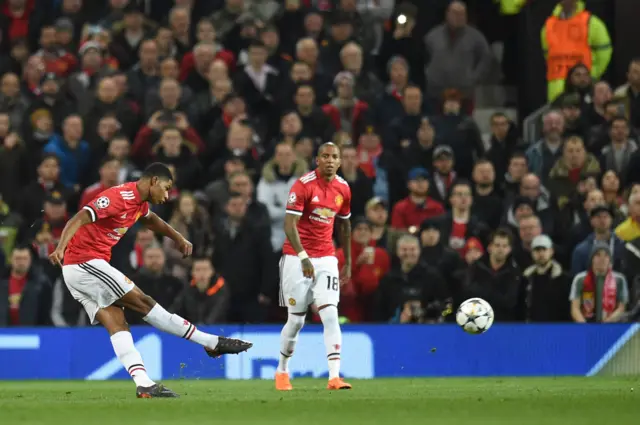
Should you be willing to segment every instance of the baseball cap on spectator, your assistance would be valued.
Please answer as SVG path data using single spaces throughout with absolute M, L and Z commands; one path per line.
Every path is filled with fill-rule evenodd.
M 553 243 L 550 237 L 546 235 L 542 234 L 535 237 L 532 242 L 531 247 L 532 250 L 538 249 L 540 248 L 549 249 L 553 248 Z
M 613 214 L 610 208 L 606 205 L 597 205 L 593 208 L 592 208 L 589 214 L 589 217 L 592 218 L 603 212 L 609 213 L 608 214 L 613 218 Z
M 475 250 L 479 250 L 483 255 L 485 251 L 485 250 L 483 245 L 479 239 L 475 237 L 470 237 L 466 242 L 463 248 L 461 253 L 463 257 L 465 257 L 468 251 Z
M 422 231 L 430 230 L 434 229 L 440 231 L 441 225 L 441 221 L 436 218 L 430 218 L 423 221 L 420 226 L 420 233 L 424 232 Z
M 387 203 L 380 197 L 376 196 L 368 200 L 365 205 L 365 209 L 368 210 L 375 207 L 379 205 L 383 206 L 385 208 L 387 207 Z
M 49 193 L 46 196 L 44 201 L 55 205 L 61 205 L 65 203 L 66 201 L 63 195 L 58 191 L 53 191 Z
M 74 30 L 74 25 L 71 19 L 70 19 L 66 17 L 61 17 L 55 21 L 55 29 L 58 31 L 69 31 L 73 32 Z
M 591 252 L 590 256 L 590 260 L 594 259 L 593 258 L 598 252 L 603 251 L 610 257 L 612 256 L 611 249 L 608 243 L 600 241 L 594 243 Z
M 432 158 L 433 156 L 433 160 L 437 160 L 442 158 L 443 157 L 447 157 L 452 158 L 454 157 L 454 153 L 451 147 L 447 145 L 439 145 L 434 148 Z
M 102 51 L 102 47 L 98 42 L 94 41 L 89 41 L 84 43 L 83 43 L 79 50 L 79 55 L 82 56 L 89 51 L 89 50 L 94 49 L 99 53 L 103 52 Z
M 408 179 L 409 181 L 413 180 L 422 179 L 427 179 L 431 176 L 430 175 L 427 169 L 420 167 L 415 167 L 410 170 L 408 174 Z

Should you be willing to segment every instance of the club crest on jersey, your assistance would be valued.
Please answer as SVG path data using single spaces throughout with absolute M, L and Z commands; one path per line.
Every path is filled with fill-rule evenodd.
M 335 203 L 337 207 L 341 207 L 341 206 L 343 203 L 343 197 L 339 194 L 338 194 L 335 199 Z
M 108 207 L 110 205 L 110 201 L 108 197 L 104 196 L 103 196 L 99 198 L 94 202 L 94 206 L 98 209 L 104 209 Z
M 292 192 L 289 196 L 288 200 L 288 204 L 292 205 L 296 203 L 297 197 L 297 195 L 296 194 Z
M 124 278 L 125 282 L 131 285 L 133 285 L 133 282 L 126 276 L 124 276 Z
M 296 300 L 293 298 L 289 298 L 289 300 L 288 301 L 290 306 L 295 306 L 296 304 Z

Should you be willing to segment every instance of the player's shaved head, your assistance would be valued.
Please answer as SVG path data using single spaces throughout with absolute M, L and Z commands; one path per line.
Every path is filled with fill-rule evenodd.
M 151 163 L 144 171 L 137 185 L 140 193 L 143 200 L 147 200 L 153 204 L 162 204 L 169 200 L 169 191 L 173 184 L 174 177 L 172 172 L 167 165 L 160 163 Z
M 160 180 L 164 180 L 171 181 L 173 180 L 173 176 L 170 169 L 164 164 L 160 163 L 152 163 L 145 169 L 142 175 L 142 178 L 147 178 L 152 179 L 150 178 L 156 177 Z
M 339 153 L 340 151 L 340 150 L 339 146 L 332 142 L 328 142 L 321 144 L 318 150 L 318 156 L 322 155 L 324 152 L 324 150 L 331 147 L 337 149 Z

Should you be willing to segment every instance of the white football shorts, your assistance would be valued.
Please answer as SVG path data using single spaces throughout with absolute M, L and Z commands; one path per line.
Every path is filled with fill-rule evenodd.
M 309 305 L 314 303 L 319 307 L 323 305 L 338 305 L 340 296 L 338 261 L 336 257 L 331 256 L 316 258 L 310 258 L 315 270 L 315 279 L 310 279 L 303 276 L 301 261 L 297 256 L 289 255 L 283 255 L 280 261 L 280 306 L 287 307 L 290 313 L 306 313 Z
M 110 306 L 134 288 L 134 283 L 118 270 L 113 267 L 107 262 L 101 259 L 94 259 L 85 263 L 70 265 L 63 265 L 62 270 L 65 283 L 74 299 L 81 303 L 86 311 L 93 326 L 98 323 L 95 317 L 99 309 Z

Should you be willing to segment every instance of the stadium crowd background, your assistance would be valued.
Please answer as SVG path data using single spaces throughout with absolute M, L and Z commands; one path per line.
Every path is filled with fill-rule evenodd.
M 141 228 L 113 229 L 125 235 L 114 249 L 112 262 L 148 294 L 196 324 L 281 321 L 283 313 L 278 307 L 278 264 L 288 190 L 297 177 L 314 167 L 314 150 L 330 139 L 342 147 L 342 174 L 353 191 L 353 280 L 342 289 L 340 312 L 346 322 L 451 322 L 451 313 L 461 299 L 478 295 L 493 304 L 497 321 L 630 321 L 638 298 L 640 265 L 640 152 L 636 151 L 640 126 L 640 60 L 630 62 L 625 85 L 614 89 L 600 78 L 608 67 L 612 47 L 606 24 L 591 16 L 587 47 L 571 44 L 589 62 L 548 73 L 551 107 L 542 118 L 542 138 L 524 141 L 516 120 L 496 109 L 485 123 L 474 120 L 475 89 L 497 75 L 506 85 L 516 77 L 518 58 L 508 32 L 503 33 L 504 57 L 498 61 L 484 33 L 475 28 L 463 1 L 441 2 L 442 21 L 416 33 L 416 19 L 429 6 L 383 0 L 5 0 L 0 9 L 0 326 L 86 326 L 86 315 L 66 289 L 59 270 L 46 261 L 67 219 L 104 188 L 135 179 L 148 163 L 161 160 L 176 173 L 170 202 L 153 210 L 194 243 L 194 258 L 182 259 L 169 243 Z M 526 0 L 498 0 L 493 4 L 499 24 L 508 29 Z M 584 11 L 583 2 L 562 0 L 552 14 L 554 23 Z M 545 54 L 558 47 L 548 23 L 540 31 Z M 140 318 L 131 316 L 130 324 L 143 324 Z

